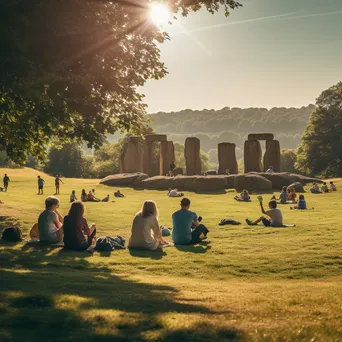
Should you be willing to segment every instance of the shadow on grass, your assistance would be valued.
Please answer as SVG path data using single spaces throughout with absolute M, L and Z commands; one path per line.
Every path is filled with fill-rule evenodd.
M 92 262 L 92 257 L 86 253 L 64 251 L 49 247 L 34 247 L 25 245 L 22 249 L 6 248 L 2 250 L 0 276 L 1 282 L 0 303 L 0 340 L 5 341 L 83 341 L 148 341 L 152 333 L 162 337 L 153 340 L 160 341 L 207 341 L 213 338 L 217 341 L 241 340 L 239 331 L 207 326 L 203 322 L 197 326 L 177 329 L 170 328 L 165 321 L 159 321 L 159 314 L 197 314 L 212 315 L 217 313 L 199 304 L 189 303 L 179 298 L 179 291 L 171 286 L 144 283 L 113 274 L 113 269 Z M 187 246 L 191 249 L 204 246 Z
M 206 242 L 202 242 L 195 245 L 175 245 L 176 249 L 182 252 L 192 253 L 199 254 L 203 254 L 207 252 L 207 251 L 211 249 L 211 246 Z
M 155 250 L 143 250 L 128 248 L 130 249 L 128 249 L 131 256 L 141 258 L 149 258 L 153 259 L 158 260 L 162 259 L 162 257 L 167 255 L 167 253 L 160 248 L 158 248 Z

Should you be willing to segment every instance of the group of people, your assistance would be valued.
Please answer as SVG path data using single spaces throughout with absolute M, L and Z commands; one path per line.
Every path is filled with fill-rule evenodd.
M 105 197 L 102 199 L 96 197 L 95 194 L 95 189 L 90 190 L 87 194 L 85 190 L 86 189 L 82 189 L 81 196 L 81 201 L 84 202 L 109 202 L 109 198 L 110 196 L 109 194 Z M 70 202 L 78 201 L 77 200 L 75 193 L 75 190 L 73 190 L 71 195 L 70 196 Z
M 85 217 L 85 206 L 81 201 L 75 200 L 71 205 L 68 213 L 64 218 L 58 211 L 60 203 L 59 199 L 54 196 L 48 196 L 45 201 L 45 209 L 39 216 L 38 223 L 33 226 L 30 232 L 30 239 L 37 239 L 41 242 L 51 244 L 56 244 L 64 241 L 64 247 L 68 249 L 80 251 L 85 250 L 94 245 L 96 241 L 96 226 L 94 223 L 89 226 Z M 135 216 L 133 220 L 129 244 L 129 248 L 154 250 L 158 247 L 170 243 L 164 239 L 162 233 L 163 227 L 159 225 L 158 218 L 158 210 L 154 201 L 145 201 L 141 209 Z M 181 208 L 172 214 L 172 224 L 173 222 L 172 236 L 173 242 L 178 245 L 189 245 L 197 243 L 206 239 L 209 231 L 204 225 L 200 223 L 201 219 L 196 213 L 190 210 L 190 200 L 184 197 L 181 201 Z
M 329 188 L 327 184 L 325 181 L 321 187 L 316 183 L 313 183 L 313 185 L 311 189 L 310 188 L 311 193 L 317 194 L 320 193 L 325 193 L 337 191 L 336 185 L 335 185 L 333 181 L 330 181 L 330 185 Z

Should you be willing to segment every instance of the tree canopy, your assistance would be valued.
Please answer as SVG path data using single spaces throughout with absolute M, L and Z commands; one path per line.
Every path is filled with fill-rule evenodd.
M 46 152 L 46 145 L 57 137 L 61 143 L 66 143 L 73 139 L 86 141 L 89 147 L 100 146 L 105 136 L 118 130 L 139 130 L 146 122 L 143 95 L 138 92 L 137 87 L 141 86 L 149 79 L 159 79 L 168 74 L 165 65 L 161 62 L 158 44 L 169 38 L 167 34 L 151 23 L 148 18 L 148 11 L 151 0 L 12 0 L 0 0 L 0 45 L 0 150 L 4 150 L 13 161 L 20 163 L 25 162 L 29 153 L 42 159 Z M 191 11 L 196 11 L 203 7 L 213 13 L 224 5 L 227 15 L 230 10 L 241 6 L 238 2 L 231 0 L 177 0 L 168 2 L 171 12 L 185 16 Z
M 320 175 L 327 177 L 342 176 L 342 82 L 340 82 L 324 91 L 318 98 L 316 103 L 317 107 L 311 115 L 309 123 L 303 135 L 301 144 L 298 149 L 297 162 L 298 169 L 305 173 L 315 175 Z

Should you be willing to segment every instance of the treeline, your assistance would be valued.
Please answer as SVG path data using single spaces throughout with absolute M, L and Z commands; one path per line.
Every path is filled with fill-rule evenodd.
M 183 144 L 187 136 L 197 136 L 201 141 L 201 148 L 206 152 L 217 148 L 218 143 L 223 142 L 231 142 L 236 144 L 239 149 L 243 149 L 243 145 L 249 133 L 267 132 L 274 133 L 275 138 L 279 140 L 282 147 L 289 149 L 295 149 L 299 145 L 302 134 L 308 124 L 310 116 L 315 107 L 313 104 L 308 106 L 300 108 L 273 108 L 269 110 L 265 108 L 250 108 L 246 109 L 226 107 L 220 110 L 210 110 L 194 111 L 189 109 L 178 112 L 173 112 L 167 113 L 161 112 L 150 115 L 151 123 L 151 127 L 158 133 L 167 134 L 169 140 L 176 141 Z

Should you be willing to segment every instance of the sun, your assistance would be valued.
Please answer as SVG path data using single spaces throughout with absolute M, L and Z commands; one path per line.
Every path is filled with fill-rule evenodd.
M 165 25 L 169 22 L 171 18 L 171 14 L 168 8 L 165 4 L 161 3 L 152 3 L 150 7 L 150 18 L 153 23 L 157 26 L 161 26 Z

